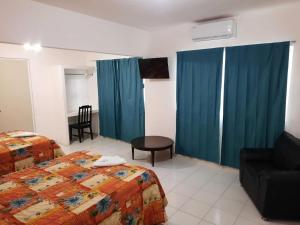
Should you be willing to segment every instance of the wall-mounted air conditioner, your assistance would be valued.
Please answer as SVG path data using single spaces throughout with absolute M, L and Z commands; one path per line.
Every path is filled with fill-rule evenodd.
M 195 41 L 203 41 L 221 39 L 226 39 L 234 37 L 236 37 L 237 31 L 237 24 L 235 20 L 236 19 L 231 18 L 230 19 L 226 19 L 210 21 L 197 24 L 192 29 L 192 39 Z

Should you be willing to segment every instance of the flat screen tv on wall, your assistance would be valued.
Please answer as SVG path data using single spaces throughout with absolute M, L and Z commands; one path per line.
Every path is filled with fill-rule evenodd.
M 169 77 L 168 62 L 168 58 L 166 57 L 162 58 L 153 58 L 143 59 L 139 59 L 139 64 L 140 74 L 142 79 L 168 79 Z

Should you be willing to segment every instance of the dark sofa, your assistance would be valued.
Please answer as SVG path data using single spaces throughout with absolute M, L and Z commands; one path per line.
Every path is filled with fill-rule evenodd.
M 242 149 L 240 153 L 240 180 L 241 184 L 261 214 L 266 219 L 277 219 L 300 220 L 300 140 L 285 131 L 277 140 L 273 149 Z

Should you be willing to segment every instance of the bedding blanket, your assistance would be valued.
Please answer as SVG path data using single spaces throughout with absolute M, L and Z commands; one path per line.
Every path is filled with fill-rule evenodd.
M 29 167 L 37 163 L 49 160 L 59 156 L 63 155 L 63 153 L 59 146 L 53 141 L 43 136 L 38 135 L 30 137 L 12 137 L 20 131 L 13 131 L 15 132 L 0 133 L 0 176 L 8 173 L 18 171 L 25 168 Z
M 55 225 L 61 224 L 68 225 L 150 225 L 165 223 L 166 219 L 165 207 L 167 203 L 164 192 L 156 175 L 150 170 L 137 166 L 126 164 L 115 166 L 93 168 L 93 162 L 101 157 L 82 150 L 53 160 L 40 163 L 31 168 L 5 175 L 0 180 L 0 225 L 16 224 Z

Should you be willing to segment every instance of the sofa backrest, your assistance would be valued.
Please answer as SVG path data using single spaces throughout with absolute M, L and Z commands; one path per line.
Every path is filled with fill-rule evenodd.
M 289 170 L 300 170 L 300 139 L 297 138 L 287 132 L 283 132 L 276 142 L 274 148 L 273 161 L 276 167 L 280 169 Z

